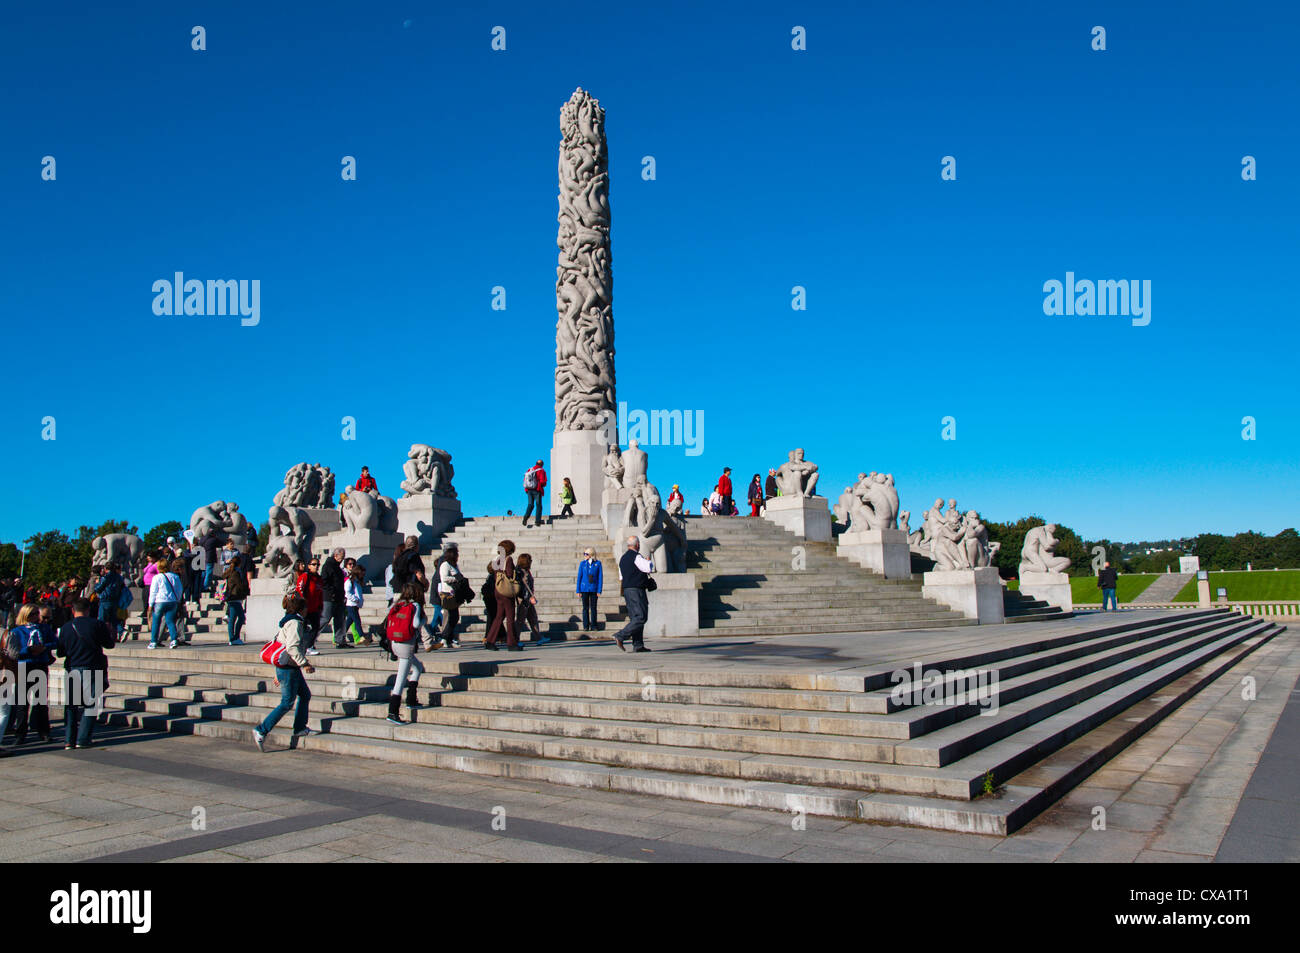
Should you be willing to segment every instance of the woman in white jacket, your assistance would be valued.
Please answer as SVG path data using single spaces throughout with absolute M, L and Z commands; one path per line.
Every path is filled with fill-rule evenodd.
M 358 645 L 372 645 L 372 638 L 364 631 L 360 615 L 360 610 L 364 604 L 364 570 L 354 558 L 347 558 L 344 563 L 345 580 L 344 585 L 345 611 L 349 629 L 354 626 Z
M 176 617 L 183 593 L 183 585 L 176 569 L 183 568 L 183 561 L 175 560 L 170 566 L 154 575 L 150 584 L 149 599 L 152 615 L 151 636 L 148 649 L 156 649 L 161 624 L 165 623 L 170 634 L 170 649 L 177 649 L 178 641 Z M 159 566 L 167 565 L 160 560 Z

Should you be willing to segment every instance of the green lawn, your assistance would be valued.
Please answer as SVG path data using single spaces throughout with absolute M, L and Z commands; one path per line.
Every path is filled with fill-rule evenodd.
M 1120 604 L 1129 603 L 1155 580 L 1159 574 L 1121 574 L 1118 579 L 1116 596 Z M 1072 596 L 1075 604 L 1101 604 L 1101 592 L 1096 583 L 1096 575 L 1071 577 Z
M 1281 571 L 1235 572 L 1210 572 L 1209 577 L 1211 600 L 1215 601 L 1217 588 L 1222 587 L 1227 588 L 1227 598 L 1232 601 L 1300 600 L 1300 570 L 1279 570 Z M 1198 602 L 1197 581 L 1193 578 L 1177 595 L 1174 602 Z

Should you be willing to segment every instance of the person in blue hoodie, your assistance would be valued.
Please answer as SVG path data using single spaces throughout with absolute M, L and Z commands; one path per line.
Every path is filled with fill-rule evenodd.
M 597 608 L 598 596 L 603 592 L 603 564 L 596 558 L 592 547 L 584 551 L 584 559 L 580 562 L 577 572 L 576 592 L 581 596 L 583 617 L 582 622 L 582 633 L 578 640 L 590 640 L 590 636 L 585 634 L 598 629 L 598 619 Z

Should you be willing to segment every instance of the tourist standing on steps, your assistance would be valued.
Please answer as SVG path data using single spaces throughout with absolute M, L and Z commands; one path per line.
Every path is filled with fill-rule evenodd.
M 164 571 L 166 567 L 160 557 L 157 570 L 153 576 L 149 591 L 149 603 L 151 607 L 152 621 L 149 649 L 156 649 L 160 628 L 165 624 L 170 634 L 170 648 L 175 649 L 179 642 L 176 615 L 182 594 L 182 585 L 178 575 L 170 571 Z
M 10 642 L 4 654 L 4 667 L 13 679 L 0 701 L 5 707 L 5 714 L 0 715 L 0 740 L 4 738 L 5 724 L 12 724 L 16 747 L 24 744 L 29 727 L 36 731 L 42 741 L 49 741 L 48 685 L 48 669 L 53 662 L 57 639 L 51 620 L 52 614 L 49 608 L 31 604 L 20 607 L 14 624 L 5 636 Z M 40 623 L 43 615 L 46 623 Z
M 718 491 L 722 499 L 722 513 L 725 515 L 731 515 L 733 510 L 733 489 L 730 475 L 731 471 L 731 467 L 724 467 L 722 475 L 719 480 L 718 485 Z
M 393 724 L 405 724 L 400 715 L 403 685 L 405 686 L 407 706 L 413 711 L 418 707 L 418 681 L 425 669 L 416 656 L 420 642 L 422 597 L 417 583 L 409 582 L 403 589 L 398 600 L 389 610 L 385 620 L 385 630 L 392 654 L 397 658 L 397 669 L 389 701 L 387 721 Z
M 372 642 L 371 636 L 364 631 L 360 615 L 360 611 L 364 604 L 364 570 L 354 558 L 347 558 L 343 566 L 345 575 L 344 586 L 344 597 L 347 622 L 347 634 L 351 636 L 355 644 L 370 646 Z
M 775 468 L 770 468 L 764 486 L 764 492 L 765 502 L 775 498 L 780 494 L 776 480 L 776 472 Z
M 56 653 L 65 660 L 65 749 L 91 748 L 93 731 L 104 689 L 108 665 L 104 650 L 113 648 L 113 636 L 103 622 L 88 616 L 90 608 L 89 600 L 78 598 L 72 605 L 73 618 L 59 629 Z
M 254 740 L 259 750 L 264 750 L 264 741 L 283 715 L 297 702 L 293 727 L 293 738 L 305 737 L 313 732 L 308 726 L 308 717 L 311 694 L 305 676 L 315 671 L 301 647 L 308 630 L 304 614 L 307 602 L 297 593 L 288 593 L 281 602 L 286 614 L 280 621 L 275 640 L 286 647 L 275 665 L 275 685 L 281 689 L 281 701 L 253 732 Z
M 495 652 L 497 635 L 503 624 L 507 633 L 507 647 L 509 651 L 521 651 L 518 641 L 517 628 L 515 624 L 515 601 L 518 585 L 515 579 L 515 566 L 512 556 L 516 545 L 508 539 L 498 543 L 497 556 L 489 565 L 492 593 L 496 606 L 484 645 Z
M 539 460 L 526 471 L 524 478 L 524 488 L 529 502 L 523 518 L 523 525 L 527 528 L 529 515 L 536 509 L 536 516 L 535 525 L 540 527 L 542 520 L 546 477 L 543 462 Z
M 520 555 L 516 563 L 515 577 L 520 589 L 517 604 L 516 627 L 521 637 L 526 624 L 532 636 L 532 641 L 539 644 L 550 643 L 550 638 L 542 638 L 536 608 L 537 603 L 533 576 L 531 572 L 531 554 L 525 553 Z
M 1110 563 L 1106 562 L 1103 569 L 1099 572 L 1097 585 L 1102 591 L 1102 611 L 1106 611 L 1108 602 L 1114 611 L 1119 610 L 1116 595 L 1118 572 L 1112 568 Z
M 346 632 L 347 621 L 345 591 L 345 578 L 342 564 L 346 554 L 342 547 L 336 547 L 329 556 L 325 558 L 321 572 L 322 606 L 321 631 L 327 622 L 332 626 L 334 646 L 338 648 L 350 648 L 353 642 Z
M 246 620 L 245 602 L 250 592 L 249 582 L 242 559 L 237 558 L 229 561 L 223 577 L 225 584 L 225 599 L 229 645 L 243 645 L 242 629 Z
M 203 572 L 202 589 L 210 595 L 212 591 L 212 581 L 217 569 L 220 556 L 221 544 L 216 535 L 210 533 L 200 539 L 200 545 L 204 555 L 205 564 Z
M 708 498 L 708 511 L 715 515 L 723 515 L 724 511 L 723 507 L 724 503 L 724 499 L 720 492 L 718 484 Z
M 102 621 L 115 633 L 117 628 L 117 614 L 122 595 L 125 589 L 125 581 L 119 573 L 115 562 L 110 562 L 101 571 L 100 577 L 93 590 L 99 598 L 98 618 Z
M 748 492 L 748 501 L 751 507 L 750 517 L 757 517 L 761 514 L 759 512 L 764 503 L 764 493 L 761 481 L 760 475 L 755 473 L 749 485 Z
M 368 466 L 361 467 L 361 473 L 355 485 L 354 489 L 361 492 L 378 492 L 377 483 L 370 473 Z
M 572 506 L 576 504 L 576 495 L 569 478 L 565 476 L 561 489 L 560 500 L 563 505 L 562 513 L 559 515 L 563 518 L 573 516 Z
M 627 549 L 619 559 L 619 574 L 629 619 L 627 624 L 614 635 L 615 644 L 624 652 L 624 640 L 632 640 L 633 652 L 649 652 L 643 642 L 644 628 L 648 618 L 648 603 L 647 590 L 654 587 L 654 581 L 650 577 L 653 567 L 649 560 L 640 554 L 640 541 L 638 536 L 628 536 Z
M 598 598 L 603 590 L 603 565 L 595 556 L 593 549 L 589 547 L 585 550 L 577 571 L 576 592 L 580 595 L 582 603 L 582 634 L 578 640 L 590 640 L 589 632 L 595 631 L 598 627 L 598 613 L 597 608 Z
M 320 631 L 323 596 L 319 572 L 320 562 L 319 557 L 313 557 L 308 564 L 299 560 L 297 567 L 296 592 L 304 599 L 304 606 L 301 613 L 306 629 L 302 641 L 305 655 L 318 655 L 319 651 L 314 647 Z
M 437 595 L 443 610 L 445 620 L 441 635 L 447 646 L 454 648 L 460 647 L 460 642 L 456 635 L 456 628 L 459 621 L 459 608 L 462 602 L 472 597 L 472 591 L 464 575 L 458 568 L 459 549 L 456 543 L 450 542 L 446 547 L 437 567 Z

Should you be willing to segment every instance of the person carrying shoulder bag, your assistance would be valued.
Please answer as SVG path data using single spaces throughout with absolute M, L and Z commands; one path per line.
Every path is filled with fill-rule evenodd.
M 253 732 L 254 740 L 259 750 L 264 750 L 265 739 L 285 713 L 297 702 L 293 728 L 293 739 L 301 738 L 314 733 L 307 725 L 311 693 L 304 676 L 315 672 L 301 647 L 308 631 L 304 617 L 306 600 L 296 592 L 291 592 L 284 597 L 282 604 L 286 614 L 281 620 L 275 639 L 262 648 L 262 658 L 274 666 L 276 686 L 281 688 L 281 702 Z

